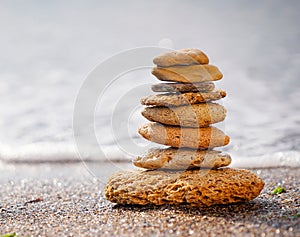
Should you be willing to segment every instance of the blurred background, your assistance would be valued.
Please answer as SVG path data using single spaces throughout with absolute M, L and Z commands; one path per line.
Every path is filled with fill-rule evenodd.
M 0 2 L 0 96 L 0 158 L 2 162 L 54 162 L 79 160 L 73 136 L 72 122 L 74 105 L 78 91 L 90 71 L 106 59 L 122 51 L 142 46 L 157 46 L 175 49 L 192 47 L 202 49 L 209 57 L 211 63 L 218 66 L 224 75 L 223 80 L 217 82 L 217 86 L 227 91 L 227 97 L 221 102 L 228 110 L 226 121 L 220 125 L 232 139 L 230 145 L 223 149 L 231 153 L 236 166 L 260 167 L 275 166 L 300 166 L 300 77 L 300 26 L 300 2 L 295 0 L 282 1 L 278 0 L 248 1 L 239 0 L 221 1 L 100 1 L 87 0 L 83 1 L 7 1 Z M 126 74 L 120 83 L 115 83 L 110 89 L 109 96 L 111 100 L 96 109 L 96 134 L 99 130 L 105 152 L 105 157 L 87 157 L 91 160 L 118 159 L 129 159 L 135 154 L 119 148 L 111 127 L 111 112 L 122 120 L 122 111 L 126 110 L 126 103 L 123 103 L 123 110 L 114 111 L 120 88 L 126 88 L 134 92 L 125 94 L 128 105 L 134 103 L 135 108 L 129 118 L 125 118 L 128 133 L 121 139 L 129 139 L 142 146 L 148 143 L 137 135 L 137 126 L 145 122 L 140 114 L 138 84 L 159 83 L 151 74 L 149 69 Z

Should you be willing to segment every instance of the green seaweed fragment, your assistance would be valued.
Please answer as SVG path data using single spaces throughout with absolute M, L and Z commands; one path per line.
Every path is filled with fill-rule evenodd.
M 1 235 L 1 237 L 17 237 L 16 233 L 15 232 L 13 233 L 9 233 Z
M 298 214 L 292 215 L 292 217 L 293 219 L 300 218 L 300 213 L 296 213 Z
M 280 187 L 278 187 L 271 192 L 272 195 L 275 195 L 280 194 L 286 192 L 286 190 L 282 187 L 278 186 Z

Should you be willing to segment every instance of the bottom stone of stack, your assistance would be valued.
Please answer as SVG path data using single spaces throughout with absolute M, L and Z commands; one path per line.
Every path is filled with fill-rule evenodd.
M 139 170 L 131 171 L 124 171 L 116 174 L 111 177 L 105 189 L 105 197 L 112 202 L 120 204 L 136 204 L 141 205 L 152 204 L 156 205 L 169 204 L 189 204 L 195 206 L 208 206 L 218 204 L 229 204 L 249 201 L 257 197 L 264 186 L 262 179 L 252 172 L 247 170 L 227 168 L 222 168 L 215 170 L 208 170 L 172 171 L 143 171 Z
M 152 148 L 147 151 L 144 155 L 136 157 L 133 161 L 133 164 L 138 167 L 147 169 L 152 170 L 157 169 L 182 170 L 200 168 L 212 168 L 214 169 L 227 166 L 231 163 L 231 158 L 229 154 L 220 151 L 214 150 L 198 150 L 186 148 L 181 148 L 179 149 L 170 147 L 168 148 Z

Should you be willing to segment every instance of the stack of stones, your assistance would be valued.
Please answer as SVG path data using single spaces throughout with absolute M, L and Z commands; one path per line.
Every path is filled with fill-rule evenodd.
M 105 191 L 106 198 L 113 202 L 121 204 L 153 204 L 157 205 L 168 204 L 179 204 L 184 203 L 192 205 L 205 205 L 226 204 L 249 201 L 258 196 L 264 185 L 263 181 L 255 174 L 248 170 L 236 169 L 226 167 L 231 163 L 230 155 L 212 148 L 228 145 L 230 138 L 224 132 L 211 125 L 225 120 L 227 110 L 221 105 L 213 102 L 226 96 L 226 92 L 222 90 L 216 90 L 213 81 L 222 79 L 223 75 L 216 66 L 210 65 L 208 57 L 201 51 L 197 49 L 184 49 L 159 55 L 152 61 L 157 65 L 152 72 L 159 80 L 170 82 L 157 84 L 152 86 L 153 92 L 162 92 L 163 94 L 151 95 L 142 99 L 141 103 L 146 106 L 141 114 L 151 122 L 140 127 L 139 132 L 144 138 L 150 141 L 168 146 L 164 148 L 159 147 L 149 149 L 143 156 L 137 157 L 133 160 L 134 165 L 147 170 L 123 171 L 112 176 L 107 185 Z

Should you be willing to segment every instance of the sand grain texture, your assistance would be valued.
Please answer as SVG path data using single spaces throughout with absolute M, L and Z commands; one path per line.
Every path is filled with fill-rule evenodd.
M 257 169 L 252 171 L 260 175 L 266 183 L 265 187 L 260 195 L 252 201 L 233 205 L 198 206 L 194 207 L 187 205 L 165 205 L 161 206 L 115 205 L 103 198 L 103 184 L 95 180 L 84 178 L 81 172 L 66 173 L 62 176 L 58 174 L 57 178 L 42 179 L 34 178 L 44 169 L 44 165 L 31 165 L 26 168 L 32 176 L 21 180 L 12 180 L 12 178 L 21 177 L 25 167 L 17 165 L 11 170 L 11 165 L 1 167 L 5 170 L 10 170 L 11 177 L 7 182 L 3 180 L 0 184 L 1 191 L 0 196 L 0 234 L 16 232 L 20 236 L 102 236 L 106 237 L 117 236 L 224 236 L 281 236 L 295 237 L 300 235 L 300 214 L 299 210 L 300 202 L 300 168 L 291 169 L 287 168 Z M 287 192 L 277 195 L 269 194 L 279 185 L 283 185 Z M 41 197 L 44 201 L 23 205 L 27 201 L 33 199 Z M 81 163 L 72 167 L 73 170 L 84 169 Z M 57 166 L 47 165 L 48 169 L 55 171 Z M 65 165 L 65 170 L 69 170 L 71 165 Z M 99 165 L 100 173 L 103 166 Z M 118 163 L 117 167 L 124 167 Z

